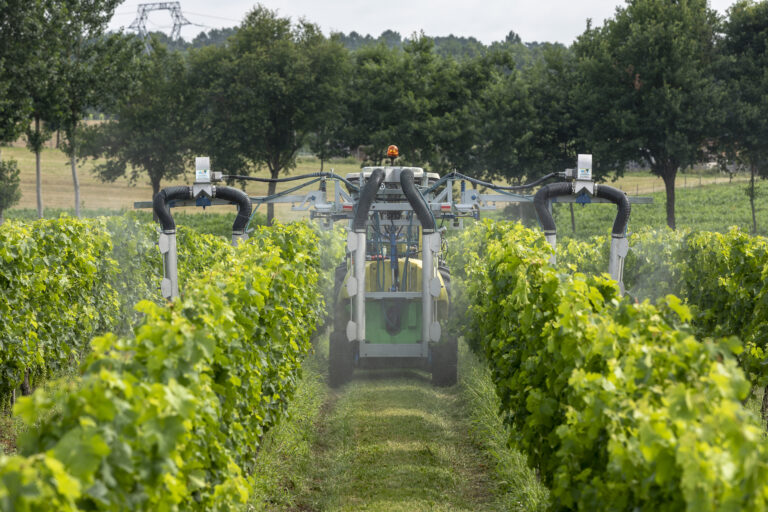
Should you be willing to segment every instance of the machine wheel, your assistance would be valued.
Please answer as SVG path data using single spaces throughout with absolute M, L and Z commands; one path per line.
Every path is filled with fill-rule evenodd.
M 329 383 L 331 387 L 338 387 L 344 384 L 351 378 L 354 367 L 354 358 L 353 345 L 348 341 L 344 332 L 338 331 L 334 331 L 330 333 L 329 342 Z
M 451 337 L 445 341 L 432 345 L 431 352 L 432 367 L 431 369 L 433 385 L 440 387 L 447 387 L 457 384 L 458 343 L 456 337 Z

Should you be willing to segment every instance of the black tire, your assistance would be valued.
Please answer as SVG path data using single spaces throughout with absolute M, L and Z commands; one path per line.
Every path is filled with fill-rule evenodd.
M 439 387 L 446 387 L 455 385 L 457 381 L 458 345 L 457 338 L 451 337 L 445 341 L 432 345 L 431 355 L 432 353 L 432 385 Z
M 331 387 L 338 387 L 348 382 L 352 375 L 354 367 L 354 358 L 353 345 L 347 339 L 345 333 L 338 331 L 334 331 L 330 334 L 329 341 L 329 383 Z

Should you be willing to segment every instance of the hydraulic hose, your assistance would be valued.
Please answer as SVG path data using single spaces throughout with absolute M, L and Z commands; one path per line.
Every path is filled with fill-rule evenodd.
M 249 196 L 242 191 L 238 189 L 227 187 L 221 187 L 217 186 L 214 190 L 214 196 L 218 198 L 230 201 L 238 205 L 238 212 L 232 227 L 233 234 L 240 234 L 244 233 L 250 218 L 252 205 Z
M 187 186 L 176 186 L 166 188 L 157 193 L 153 199 L 153 210 L 161 225 L 164 232 L 175 233 L 176 226 L 170 211 L 169 202 L 178 199 L 188 199 L 192 198 L 192 188 Z
M 451 179 L 459 179 L 463 181 L 468 181 L 476 185 L 491 188 L 492 190 L 500 192 L 505 191 L 511 191 L 524 190 L 532 188 L 547 180 L 562 174 L 554 172 L 541 177 L 531 182 L 522 185 L 510 186 L 496 185 L 492 183 L 484 181 L 453 171 L 438 180 L 425 191 L 428 193 L 434 190 L 443 183 Z
M 416 188 L 414 181 L 414 177 L 413 172 L 409 169 L 403 169 L 400 174 L 400 181 L 402 189 L 408 201 L 413 208 L 422 226 L 422 233 L 427 234 L 434 232 L 436 228 L 435 220 L 425 200 Z
M 370 207 L 373 202 L 381 184 L 386 176 L 382 168 L 377 168 L 372 172 L 370 177 L 361 191 L 357 207 L 353 221 L 353 231 L 359 233 L 364 233 L 366 229 L 367 220 Z
M 624 236 L 629 221 L 631 206 L 625 193 L 616 188 L 604 185 L 597 185 L 596 196 L 610 201 L 616 204 L 618 208 L 617 214 L 612 229 L 612 235 L 617 236 Z
M 570 183 L 564 182 L 560 182 L 547 185 L 541 188 L 534 196 L 534 205 L 537 216 L 545 235 L 556 233 L 556 226 L 548 206 L 549 199 L 560 196 L 571 195 L 572 191 L 572 187 Z
M 241 175 L 226 175 L 222 176 L 222 179 L 227 180 L 236 180 L 251 181 L 267 183 L 282 183 L 313 178 L 329 178 L 338 180 L 344 183 L 349 187 L 356 191 L 360 189 L 348 180 L 332 172 L 315 172 L 301 175 L 293 176 L 282 178 L 264 178 Z

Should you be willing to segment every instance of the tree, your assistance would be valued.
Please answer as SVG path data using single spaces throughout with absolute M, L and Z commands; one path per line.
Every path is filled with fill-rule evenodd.
M 532 145 L 536 148 L 536 154 L 527 164 L 530 178 L 571 167 L 575 164 L 578 153 L 590 153 L 590 149 L 578 138 L 578 113 L 575 108 L 573 94 L 576 75 L 574 54 L 568 49 L 557 45 L 542 47 L 540 59 L 534 62 L 524 74 L 523 79 L 527 85 L 534 113 Z
M 675 228 L 675 181 L 678 170 L 700 161 L 707 144 L 720 122 L 722 92 L 715 75 L 717 16 L 707 5 L 706 0 L 629 0 L 626 7 L 618 8 L 614 17 L 598 28 L 588 27 L 573 46 L 579 59 L 576 95 L 582 133 L 595 157 L 596 169 L 600 172 L 611 170 L 620 174 L 630 161 L 647 161 L 653 173 L 661 177 L 665 183 L 667 223 L 671 228 Z
M 28 0 L 0 0 L 0 64 L 0 143 L 15 140 L 24 130 L 23 121 L 28 120 L 31 112 L 32 100 L 27 86 L 32 79 L 32 64 L 38 57 L 40 53 L 39 47 L 42 33 L 42 6 L 40 1 Z
M 41 126 L 41 118 L 52 113 L 53 98 L 51 86 L 55 71 L 51 55 L 56 46 L 55 30 L 57 21 L 51 14 L 56 6 L 45 0 L 0 0 L 0 56 L 0 142 L 15 140 L 21 132 L 26 132 L 30 149 L 36 152 L 36 164 L 38 215 L 42 217 L 42 200 L 40 166 L 40 151 L 46 136 L 45 126 Z M 34 120 L 34 130 L 29 124 L 30 115 Z
M 148 176 L 154 196 L 159 192 L 163 180 L 173 179 L 183 175 L 191 161 L 189 147 L 188 92 L 184 86 L 185 64 L 181 56 L 176 52 L 170 53 L 163 45 L 153 44 L 153 52 L 139 63 L 137 87 L 116 104 L 115 113 L 118 120 L 82 129 L 80 155 L 96 158 L 106 157 L 107 161 L 94 167 L 94 172 L 103 181 L 112 181 L 127 174 L 131 182 L 135 182 L 143 176 Z
M 483 106 L 481 118 L 482 134 L 480 138 L 480 153 L 485 175 L 490 178 L 502 177 L 519 183 L 530 171 L 529 166 L 536 161 L 538 153 L 533 145 L 534 137 L 534 125 L 537 121 L 527 85 L 519 72 L 510 70 L 506 73 L 497 73 L 484 89 L 482 95 Z
M 193 53 L 191 76 L 198 81 L 194 111 L 196 137 L 194 148 L 211 155 L 214 168 L 237 173 L 248 173 L 253 167 L 267 167 L 273 180 L 295 166 L 297 152 L 305 144 L 308 135 L 322 125 L 322 119 L 342 98 L 344 49 L 338 40 L 325 38 L 317 26 L 302 20 L 295 25 L 287 18 L 281 18 L 274 12 L 260 6 L 251 11 L 225 48 L 210 47 Z M 274 205 L 269 203 L 267 215 L 270 224 L 274 217 Z M 268 194 L 275 194 L 276 185 L 273 181 L 268 187 Z
M 79 0 L 69 4 L 62 14 L 67 20 L 62 26 L 57 80 L 61 82 L 59 100 L 62 104 L 57 121 L 65 134 L 67 142 L 63 149 L 69 157 L 74 187 L 75 215 L 80 218 L 80 189 L 77 168 L 77 127 L 89 107 L 108 107 L 114 105 L 121 92 L 131 83 L 131 77 L 126 74 L 131 69 L 130 62 L 140 51 L 137 39 L 116 34 L 104 37 L 103 32 L 119 0 Z
M 58 78 L 64 62 L 61 55 L 68 23 L 69 10 L 64 3 L 50 0 L 41 0 L 35 14 L 38 31 L 35 44 L 36 52 L 31 60 L 24 63 L 27 79 L 24 85 L 30 98 L 30 116 L 32 120 L 25 128 L 28 148 L 35 153 L 36 169 L 36 193 L 38 217 L 43 218 L 42 178 L 41 173 L 41 154 L 44 143 L 51 137 L 51 124 L 56 124 L 61 117 L 62 109 L 64 105 L 62 101 L 66 84 Z
M 367 151 L 369 160 L 379 165 L 389 144 L 395 144 L 400 148 L 401 162 L 416 165 L 431 164 L 437 169 L 452 166 L 440 149 L 449 147 L 452 139 L 458 140 L 473 125 L 457 126 L 457 118 L 466 119 L 457 110 L 469 97 L 461 81 L 461 68 L 454 60 L 440 57 L 434 52 L 434 43 L 423 34 L 406 41 L 402 48 L 389 48 L 383 44 L 358 50 L 354 55 L 353 70 L 350 77 L 348 89 L 350 136 L 349 147 L 363 146 Z M 451 113 L 457 113 L 457 117 L 451 119 Z
M 398 49 L 391 49 L 383 44 L 372 46 L 366 46 L 353 53 L 352 70 L 347 88 L 347 100 L 350 128 L 346 145 L 355 148 L 363 146 L 374 163 L 379 164 L 383 157 L 383 152 L 389 144 L 397 144 L 401 150 L 401 155 L 410 153 L 409 141 L 405 135 L 406 130 L 400 126 L 413 116 L 413 111 L 406 110 L 403 71 L 403 52 Z
M 4 221 L 4 211 L 18 202 L 21 196 L 19 186 L 20 182 L 18 166 L 14 160 L 4 161 L 0 161 L 0 226 Z
M 757 231 L 755 200 L 757 196 L 756 177 L 765 178 L 768 174 L 768 94 L 768 2 L 762 1 L 757 3 L 747 0 L 743 0 L 731 6 L 724 28 L 724 36 L 722 44 L 723 62 L 719 69 L 719 77 L 726 83 L 728 100 L 724 130 L 721 138 L 726 154 L 730 159 L 748 167 L 750 171 L 750 182 L 746 191 L 752 211 L 753 232 Z

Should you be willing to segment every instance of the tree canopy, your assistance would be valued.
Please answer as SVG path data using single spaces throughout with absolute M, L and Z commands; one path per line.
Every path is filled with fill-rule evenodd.
M 708 141 L 714 136 L 721 120 L 722 91 L 715 76 L 717 16 L 707 5 L 706 0 L 686 0 L 679 2 L 664 0 L 630 0 L 625 7 L 617 9 L 616 15 L 601 27 L 589 27 L 574 46 L 579 65 L 575 96 L 583 135 L 592 153 L 597 154 L 596 167 L 600 173 L 609 170 L 621 172 L 630 161 L 646 161 L 653 172 L 664 180 L 667 196 L 667 224 L 675 228 L 674 185 L 678 170 L 702 160 Z

